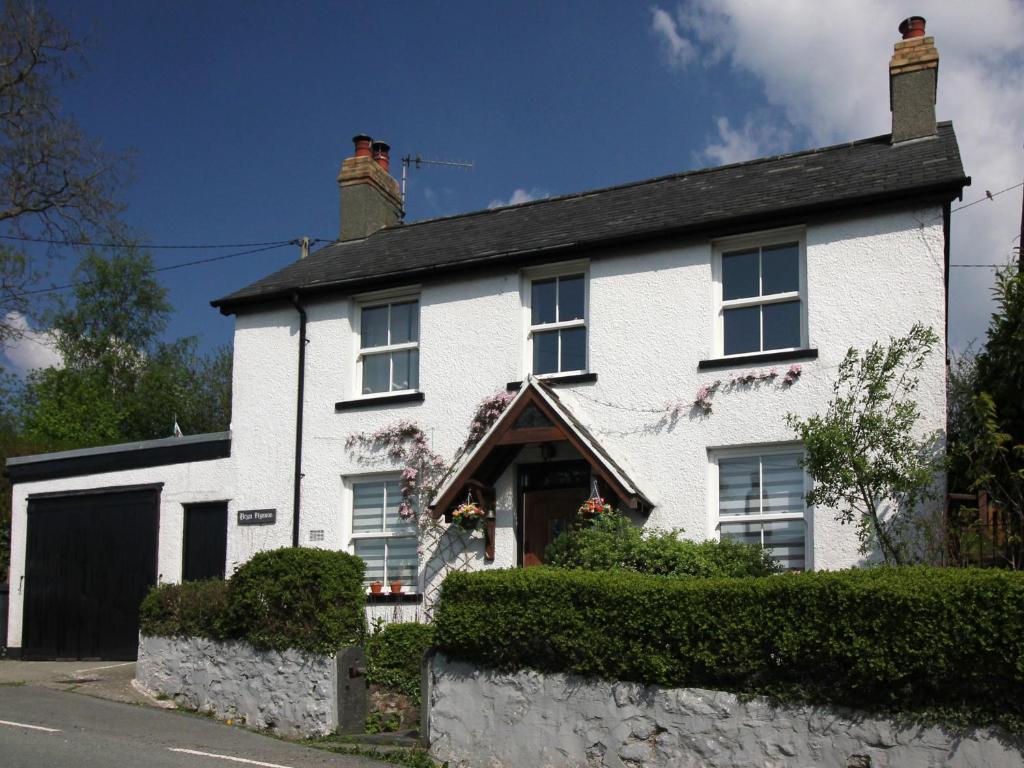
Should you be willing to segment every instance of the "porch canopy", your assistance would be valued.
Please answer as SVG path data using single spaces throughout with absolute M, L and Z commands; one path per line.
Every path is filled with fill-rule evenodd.
M 436 520 L 443 515 L 450 520 L 452 509 L 469 495 L 486 509 L 493 509 L 495 498 L 494 486 L 500 476 L 526 445 L 568 442 L 590 465 L 592 474 L 597 477 L 602 487 L 628 507 L 642 513 L 648 512 L 653 506 L 621 468 L 550 387 L 542 381 L 528 376 L 520 390 L 503 413 L 464 460 L 461 467 L 439 488 L 432 506 L 432 515 Z

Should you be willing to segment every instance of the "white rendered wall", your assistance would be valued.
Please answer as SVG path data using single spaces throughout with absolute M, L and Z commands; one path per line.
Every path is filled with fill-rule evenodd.
M 702 241 L 628 251 L 589 262 L 588 338 L 590 370 L 598 374 L 598 383 L 558 388 L 558 393 L 656 506 L 646 525 L 685 530 L 686 535 L 701 540 L 715 535 L 715 511 L 709 502 L 709 452 L 719 448 L 784 443 L 794 437 L 782 420 L 788 411 L 807 416 L 825 409 L 838 366 L 847 349 L 904 334 L 917 320 L 932 326 L 942 341 L 921 373 L 922 432 L 945 428 L 943 239 L 940 207 L 931 207 L 842 220 L 806 228 L 808 345 L 819 350 L 818 360 L 801 361 L 803 376 L 790 390 L 776 385 L 717 393 L 712 415 L 693 418 L 685 408 L 677 421 L 650 412 L 678 399 L 691 403 L 699 386 L 746 371 L 749 366 L 699 372 L 698 361 L 713 356 L 712 242 Z M 428 283 L 421 287 L 420 385 L 425 402 L 335 412 L 334 403 L 356 396 L 354 302 L 343 297 L 309 301 L 300 543 L 334 549 L 350 549 L 350 522 L 345 503 L 344 479 L 401 468 L 384 461 L 364 463 L 344 449 L 347 436 L 409 419 L 424 428 L 437 452 L 451 457 L 463 440 L 478 401 L 523 376 L 525 331 L 519 270 Z M 21 647 L 26 496 L 35 493 L 162 482 L 159 562 L 162 581 L 180 579 L 183 503 L 229 499 L 228 572 L 259 551 L 291 544 L 298 317 L 294 308 L 284 304 L 237 317 L 234 352 L 231 458 L 15 485 L 13 497 L 9 646 Z M 809 567 L 832 569 L 863 563 L 853 527 L 836 524 L 831 510 L 814 510 L 809 543 Z M 495 561 L 484 563 L 482 541 L 473 540 L 469 556 L 475 567 L 499 568 L 516 565 L 514 467 L 498 480 Z M 239 527 L 233 523 L 238 509 L 277 509 L 276 525 Z M 309 531 L 324 530 L 324 540 L 311 544 Z M 525 452 L 518 461 L 538 460 Z
M 706 241 L 639 249 L 589 262 L 588 335 L 590 370 L 599 375 L 598 383 L 559 388 L 558 393 L 656 505 L 647 525 L 682 529 L 696 540 L 715 535 L 715 513 L 709 506 L 709 451 L 726 447 L 784 443 L 794 438 L 782 419 L 789 411 L 805 416 L 824 410 L 838 366 L 847 349 L 905 334 L 917 320 L 932 326 L 942 341 L 921 373 L 922 431 L 945 427 L 943 238 L 939 206 L 813 224 L 806 228 L 808 345 L 819 350 L 818 360 L 800 361 L 804 375 L 787 391 L 776 384 L 717 394 L 712 415 L 695 419 L 686 409 L 674 424 L 654 414 L 622 409 L 656 409 L 673 400 L 693 401 L 698 387 L 751 369 L 747 367 L 698 372 L 698 361 L 713 356 L 712 242 Z M 350 526 L 345 506 L 343 478 L 397 468 L 384 461 L 367 465 L 344 449 L 346 436 L 410 419 L 424 429 L 438 452 L 450 457 L 462 441 L 479 399 L 522 377 L 524 325 L 518 269 L 505 272 L 454 278 L 421 286 L 421 403 L 335 412 L 334 403 L 356 396 L 354 302 L 344 297 L 309 300 L 302 502 L 301 543 L 310 546 L 309 530 L 324 529 L 325 539 L 312 545 L 348 549 Z M 290 535 L 297 314 L 291 307 L 239 316 L 236 333 L 233 420 L 238 491 L 246 507 L 277 507 L 277 527 L 229 533 L 229 560 L 288 542 Z M 854 528 L 837 525 L 830 510 L 814 511 L 808 563 L 815 568 L 839 568 L 861 563 Z M 491 568 L 515 565 L 513 474 L 511 469 L 499 480 L 496 558 Z M 482 551 L 473 558 L 483 567 Z
M 275 525 L 241 527 L 229 525 L 227 552 L 227 574 L 258 552 L 290 545 L 292 541 L 292 519 L 297 375 L 298 317 L 295 309 L 285 306 L 250 314 L 243 313 L 236 317 L 232 390 L 232 456 L 238 480 L 235 499 L 237 509 L 277 509 Z
M 158 550 L 158 582 L 177 582 L 181 580 L 184 528 L 184 504 L 228 500 L 229 531 L 235 527 L 233 522 L 237 505 L 233 498 L 235 485 L 234 468 L 230 457 L 207 461 L 177 464 L 33 482 L 18 483 L 13 486 L 9 622 L 7 644 L 11 647 L 21 647 L 26 543 L 26 518 L 29 495 L 39 493 L 53 493 L 163 483 L 160 494 Z

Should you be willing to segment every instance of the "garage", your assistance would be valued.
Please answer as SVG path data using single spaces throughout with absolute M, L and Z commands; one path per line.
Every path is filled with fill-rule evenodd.
M 60 494 L 35 494 L 28 497 L 27 514 L 22 657 L 28 659 L 75 659 L 134 660 L 137 653 L 139 604 L 157 578 L 160 485 L 150 485 Z

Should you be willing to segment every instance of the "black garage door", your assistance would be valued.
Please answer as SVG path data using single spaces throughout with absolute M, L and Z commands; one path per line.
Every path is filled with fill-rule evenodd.
M 29 659 L 136 659 L 139 604 L 157 577 L 157 552 L 159 509 L 159 487 L 103 491 L 89 494 L 29 498 L 28 511 L 25 588 L 22 654 Z

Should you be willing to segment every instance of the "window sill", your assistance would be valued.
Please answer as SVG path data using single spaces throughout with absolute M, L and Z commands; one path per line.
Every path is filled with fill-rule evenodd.
M 396 595 L 390 593 L 382 592 L 377 594 L 367 593 L 366 598 L 367 605 L 417 604 L 421 604 L 423 600 L 423 594 L 404 592 Z
M 757 353 L 739 356 L 707 359 L 700 361 L 698 365 L 698 370 L 703 370 L 734 367 L 740 367 L 770 363 L 817 359 L 819 351 L 815 348 L 802 349 L 773 352 Z
M 561 376 L 555 375 L 535 377 L 551 386 L 557 386 L 586 383 L 595 383 L 598 379 L 598 374 L 592 372 Z M 515 391 L 521 389 L 523 381 L 514 381 L 506 384 L 506 390 Z
M 401 394 L 387 394 L 363 397 L 337 402 L 334 407 L 336 412 L 367 407 L 387 406 L 408 403 L 424 402 L 425 396 L 423 392 L 410 392 Z

